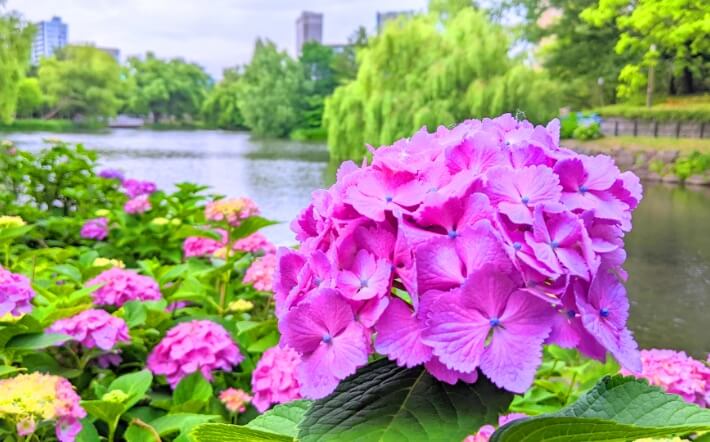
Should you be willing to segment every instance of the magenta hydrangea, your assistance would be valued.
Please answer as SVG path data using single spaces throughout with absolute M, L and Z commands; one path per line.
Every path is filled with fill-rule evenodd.
M 120 181 L 118 182 L 123 182 L 124 180 L 124 175 L 122 171 L 117 169 L 105 168 L 107 169 L 102 169 L 98 174 L 99 177 L 106 179 L 114 179 Z
M 122 186 L 125 193 L 132 199 L 144 195 L 149 195 L 153 193 L 158 189 L 155 183 L 150 181 L 144 181 L 133 179 L 126 179 L 122 181 Z
M 136 300 L 146 301 L 161 299 L 161 294 L 157 282 L 151 278 L 147 276 L 140 275 L 134 271 L 118 268 L 112 268 L 104 271 L 94 278 L 86 282 L 86 287 L 99 286 L 92 294 L 95 305 L 110 305 L 119 307 L 129 301 Z
M 117 343 L 130 341 L 127 325 L 123 319 L 114 316 L 103 310 L 95 309 L 90 309 L 79 313 L 71 317 L 58 320 L 46 330 L 50 333 L 58 333 L 67 335 L 87 349 L 98 348 L 105 351 L 113 349 Z
M 31 302 L 35 296 L 35 292 L 28 278 L 23 275 L 11 272 L 0 266 L 0 317 L 9 314 L 16 317 L 31 312 L 32 308 Z
M 149 195 L 146 194 L 135 197 L 127 201 L 124 205 L 124 211 L 129 214 L 141 214 L 151 210 L 152 206 L 149 199 Z
M 640 373 L 634 373 L 627 370 L 622 370 L 622 374 L 631 375 L 648 380 L 651 385 L 659 386 L 667 392 L 678 395 L 688 402 L 697 404 L 702 407 L 710 407 L 710 367 L 702 362 L 694 359 L 681 351 L 659 349 L 641 350 L 642 369 Z
M 83 225 L 80 232 L 81 237 L 85 239 L 100 240 L 104 240 L 108 235 L 108 219 L 104 217 L 100 217 L 93 219 L 87 220 Z
M 301 398 L 300 389 L 296 373 L 301 360 L 299 354 L 289 346 L 276 346 L 265 351 L 256 366 L 252 374 L 252 386 L 253 398 L 252 402 L 259 412 L 265 412 L 270 406 L 295 400 Z
M 268 254 L 254 260 L 245 273 L 243 281 L 247 284 L 251 284 L 256 290 L 263 291 L 272 291 L 273 285 L 273 277 L 276 265 L 276 254 Z
M 623 236 L 631 227 L 631 214 L 643 195 L 638 178 L 631 172 L 620 172 L 608 155 L 585 156 L 559 146 L 559 122 L 555 120 L 543 128 L 507 115 L 493 119 L 469 120 L 453 128 L 440 127 L 432 134 L 423 129 L 412 137 L 372 151 L 372 164 L 343 163 L 331 189 L 315 191 L 311 202 L 290 225 L 301 245 L 297 250 L 279 249 L 273 285 L 283 344 L 293 347 L 303 358 L 299 379 L 303 396 L 318 398 L 332 392 L 338 382 L 366 363 L 374 350 L 406 367 L 423 364 L 432 375 L 445 382 L 474 382 L 481 372 L 507 391 L 524 392 L 531 384 L 546 342 L 577 349 L 591 357 L 604 360 L 608 351 L 629 370 L 641 370 L 637 347 L 626 325 L 629 305 L 623 282 L 625 278 Z
M 276 248 L 273 243 L 270 242 L 265 235 L 259 232 L 256 232 L 244 238 L 235 241 L 232 248 L 237 251 L 252 253 L 258 253 L 271 254 L 276 252 Z
M 196 257 L 210 256 L 227 246 L 227 232 L 222 229 L 215 229 L 216 233 L 220 234 L 221 238 L 218 240 L 211 238 L 195 236 L 186 238 L 183 243 L 183 253 L 185 258 Z M 250 253 L 262 253 L 267 254 L 276 252 L 276 247 L 263 234 L 256 232 L 244 238 L 234 241 L 232 248 L 235 251 Z
M 242 361 L 243 357 L 229 333 L 220 325 L 208 320 L 195 320 L 179 324 L 169 330 L 165 336 L 149 355 L 147 362 L 148 367 L 155 375 L 164 375 L 171 387 L 175 388 L 182 378 L 199 370 L 206 379 L 211 380 L 213 371 L 218 370 L 230 371 Z
M 211 238 L 195 236 L 186 238 L 183 243 L 183 254 L 185 258 L 208 256 L 212 254 L 224 246 L 222 242 Z
M 472 435 L 466 437 L 463 442 L 488 442 L 497 428 L 492 425 L 485 425 L 480 428 L 476 434 Z M 499 416 L 498 427 L 502 427 L 508 423 L 517 420 L 527 418 L 528 416 L 524 414 L 520 413 L 509 413 L 511 414 L 503 415 Z

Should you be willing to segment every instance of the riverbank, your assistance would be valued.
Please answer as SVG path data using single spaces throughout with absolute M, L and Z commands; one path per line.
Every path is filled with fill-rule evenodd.
M 69 120 L 55 119 L 48 120 L 40 119 L 18 119 L 9 124 L 4 124 L 0 123 L 0 133 L 26 132 L 41 132 L 64 133 L 100 133 L 108 130 L 107 126 L 103 123 L 99 122 L 77 122 Z
M 594 140 L 585 141 L 577 140 L 563 140 L 562 145 L 579 152 L 590 154 L 606 154 L 612 156 L 620 168 L 624 170 L 632 170 L 644 180 L 703 186 L 710 186 L 710 139 L 686 139 L 642 137 L 625 137 L 606 137 Z

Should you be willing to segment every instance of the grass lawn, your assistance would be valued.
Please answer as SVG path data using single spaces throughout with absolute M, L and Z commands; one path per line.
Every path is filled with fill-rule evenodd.
M 676 138 L 665 138 L 622 136 L 615 137 L 611 136 L 593 140 L 586 141 L 574 140 L 561 140 L 562 146 L 573 148 L 577 146 L 601 150 L 612 150 L 617 149 L 659 151 L 666 150 L 678 150 L 682 155 L 686 155 L 696 151 L 701 153 L 710 154 L 710 139 Z

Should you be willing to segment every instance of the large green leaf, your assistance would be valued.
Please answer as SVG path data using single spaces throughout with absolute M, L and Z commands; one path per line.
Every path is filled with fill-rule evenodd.
M 72 339 L 70 336 L 57 333 L 33 333 L 14 336 L 6 343 L 6 348 L 10 350 L 37 350 L 60 344 L 64 342 Z
M 298 439 L 303 442 L 322 441 L 349 441 L 360 440 L 389 442 L 436 441 L 459 441 L 485 424 L 496 422 L 499 414 L 506 410 L 512 399 L 512 395 L 497 388 L 482 375 L 474 385 L 460 382 L 453 386 L 436 380 L 421 366 L 410 368 L 400 367 L 388 360 L 381 360 L 360 369 L 357 373 L 343 381 L 330 396 L 314 402 L 299 425 Z
M 211 384 L 203 377 L 202 373 L 198 371 L 182 379 L 177 386 L 173 394 L 173 402 L 171 412 L 197 412 L 204 408 L 213 394 L 213 390 Z
M 266 219 L 262 217 L 256 216 L 252 216 L 242 221 L 240 225 L 233 230 L 231 236 L 231 240 L 241 239 L 248 236 L 265 227 L 272 225 L 277 224 L 277 222 Z
M 242 426 L 223 424 L 204 424 L 196 427 L 192 433 L 192 439 L 196 442 L 236 442 L 240 441 L 259 442 L 294 442 L 294 437 L 254 429 Z
M 298 430 L 297 426 L 310 406 L 312 401 L 304 400 L 298 400 L 284 404 L 280 404 L 263 414 L 258 416 L 247 424 L 246 427 L 257 430 L 269 432 L 287 436 L 294 438 L 297 436 Z
M 122 403 L 126 410 L 130 409 L 132 406 L 143 398 L 150 387 L 153 378 L 151 372 L 147 370 L 142 370 L 140 371 L 123 375 L 115 379 L 108 387 L 108 392 L 119 390 L 126 394 L 127 398 Z
M 119 403 L 102 400 L 90 400 L 88 401 L 82 401 L 81 405 L 89 415 L 106 423 L 110 426 L 115 426 L 124 410 L 123 404 Z
M 629 377 L 615 376 L 603 378 L 594 388 L 584 395 L 575 403 L 555 413 L 512 422 L 497 430 L 490 441 L 495 442 L 532 442 L 554 440 L 560 442 L 605 441 L 625 441 L 651 437 L 664 437 L 685 434 L 700 431 L 710 431 L 710 411 L 684 401 L 678 396 L 665 393 L 656 387 L 650 386 L 644 381 Z

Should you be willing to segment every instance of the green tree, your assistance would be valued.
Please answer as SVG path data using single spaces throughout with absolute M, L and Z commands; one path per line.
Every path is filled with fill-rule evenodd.
M 331 48 L 315 42 L 309 42 L 304 45 L 299 62 L 303 70 L 304 78 L 302 93 L 303 108 L 298 126 L 304 128 L 321 128 L 325 97 L 331 95 L 337 84 L 335 72 L 332 65 L 335 54 Z
M 245 68 L 242 80 L 243 84 L 241 105 L 240 106 L 246 124 L 256 136 L 273 136 L 278 137 L 288 135 L 299 124 L 299 111 L 302 107 L 302 94 L 304 78 L 302 67 L 286 53 L 277 49 L 273 42 L 259 39 L 256 43 L 254 53 L 250 64 Z
M 14 120 L 18 93 L 21 82 L 24 77 L 29 65 L 30 49 L 32 40 L 35 30 L 33 26 L 23 24 L 19 16 L 11 13 L 11 14 L 0 15 L 0 122 L 8 124 Z
M 600 0 L 582 12 L 581 16 L 590 23 L 600 27 L 615 25 L 621 33 L 615 47 L 617 54 L 633 54 L 633 59 L 625 65 L 619 75 L 621 82 L 618 92 L 620 96 L 629 97 L 637 93 L 645 86 L 652 92 L 654 74 L 657 66 L 668 67 L 670 73 L 668 87 L 669 93 L 693 93 L 708 88 L 707 79 L 710 73 L 710 18 L 710 4 L 705 0 Z M 650 87 L 647 83 L 647 77 L 651 82 Z
M 71 118 L 81 115 L 90 119 L 111 117 L 116 114 L 121 104 L 119 97 L 122 89 L 121 68 L 113 57 L 105 52 L 92 46 L 84 45 L 71 45 L 61 49 L 53 57 L 42 59 L 38 73 L 39 83 L 51 110 L 46 117 L 59 116 Z
M 132 113 L 147 116 L 151 114 L 157 123 L 167 118 L 180 120 L 196 117 L 200 112 L 208 91 L 212 84 L 211 78 L 199 65 L 179 59 L 165 60 L 157 58 L 153 53 L 148 52 L 144 58 L 132 57 L 128 60 L 128 71 L 134 85 L 134 91 L 130 99 L 128 108 Z
M 39 80 L 33 77 L 27 77 L 20 82 L 17 100 L 17 116 L 23 118 L 29 118 L 38 116 L 42 109 L 44 102 L 44 97 L 41 90 Z
M 245 127 L 243 118 L 240 108 L 242 85 L 240 81 L 241 75 L 238 68 L 230 68 L 224 70 L 223 77 L 221 81 L 209 92 L 203 104 L 202 111 L 203 117 L 208 124 L 224 129 L 240 129 Z
M 358 71 L 357 52 L 361 49 L 367 46 L 368 41 L 368 37 L 365 27 L 359 26 L 348 39 L 348 43 L 341 53 L 335 54 L 332 60 L 332 67 L 335 77 L 337 84 L 344 84 L 355 79 Z
M 326 102 L 324 119 L 328 132 L 328 142 L 332 159 L 362 158 L 365 144 L 381 145 L 409 135 L 423 126 L 433 130 L 440 124 L 449 125 L 467 118 L 493 116 L 506 112 L 523 112 L 527 118 L 541 123 L 557 114 L 557 88 L 540 73 L 531 70 L 509 56 L 509 45 L 503 28 L 490 23 L 485 14 L 472 8 L 464 8 L 442 24 L 439 14 L 420 16 L 402 22 L 400 26 L 389 26 L 359 54 L 360 66 L 356 80 L 338 88 Z

